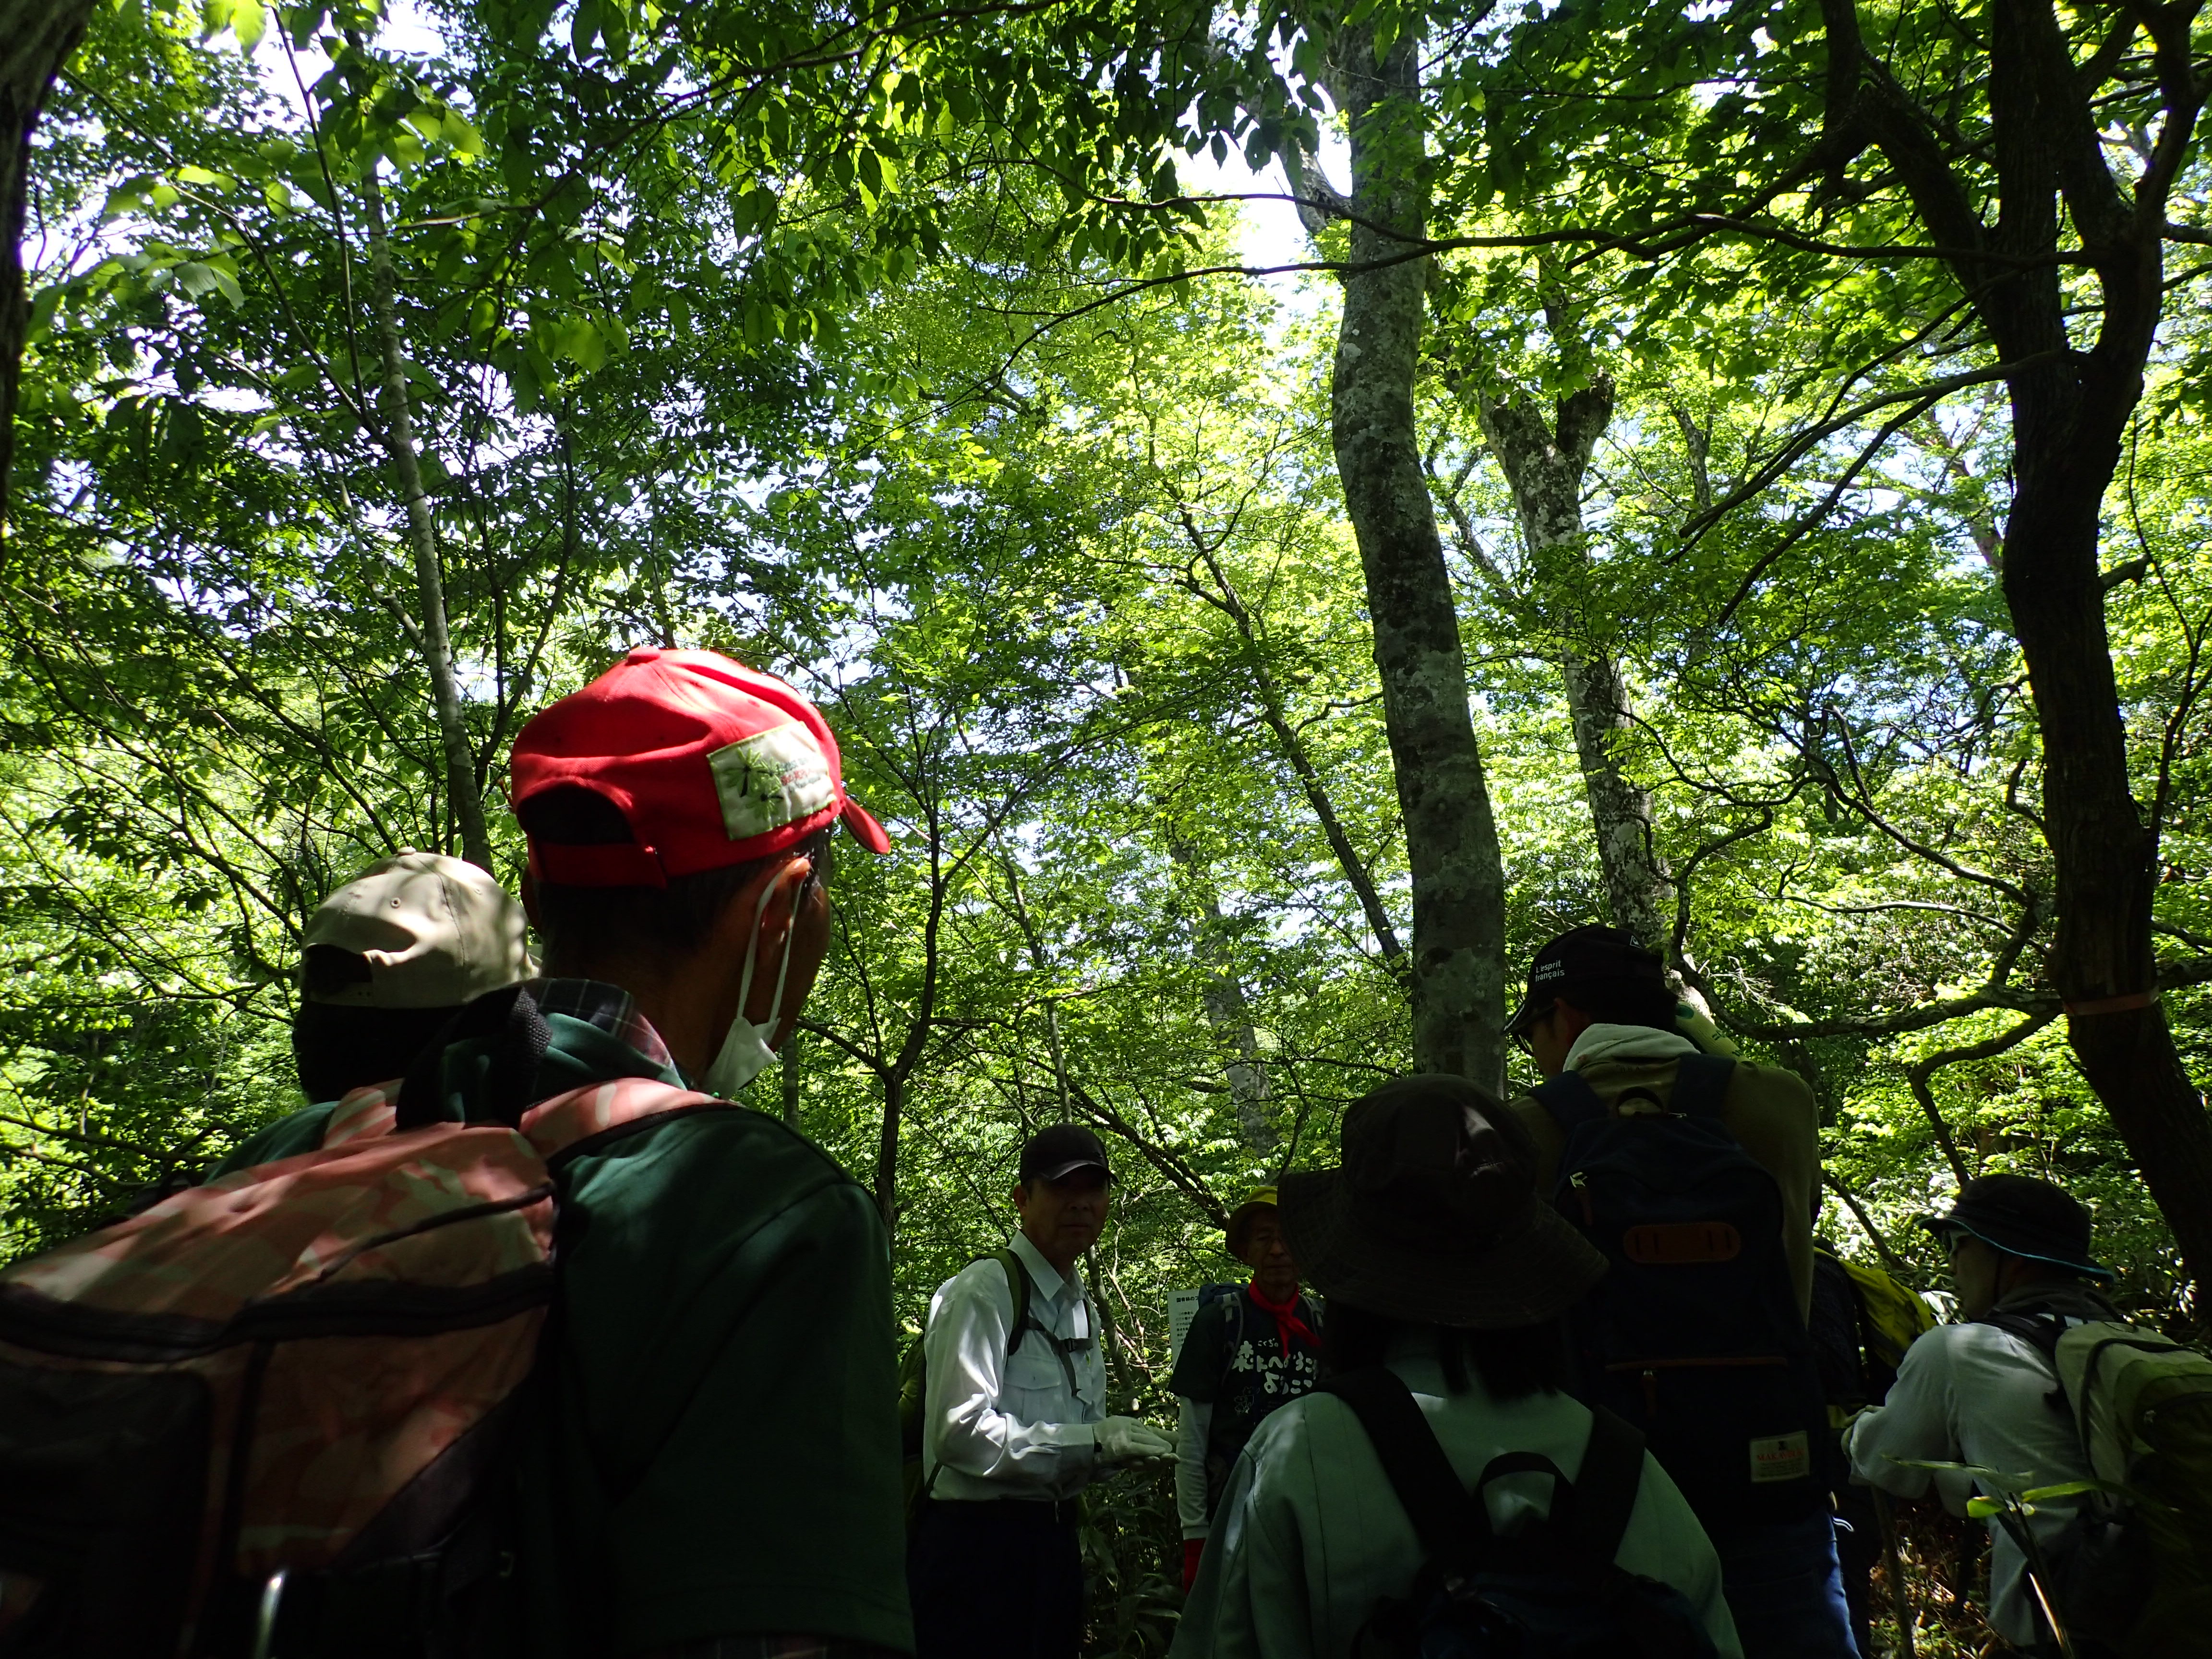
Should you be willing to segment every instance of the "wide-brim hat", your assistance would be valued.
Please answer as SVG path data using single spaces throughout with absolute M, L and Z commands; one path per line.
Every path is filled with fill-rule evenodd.
M 1474 1328 L 1504 1328 L 1546 1323 L 1583 1298 L 1606 1271 L 1606 1259 L 1534 1192 L 1535 1149 L 1527 1130 L 1494 1093 L 1462 1077 L 1430 1074 L 1388 1083 L 1351 1105 L 1343 1121 L 1340 1167 L 1285 1176 L 1277 1199 L 1287 1243 L 1308 1284 L 1322 1294 L 1397 1321 Z
M 2108 1280 L 2117 1277 L 2112 1270 L 2095 1261 L 2090 1255 L 2092 1218 L 2088 1211 L 2063 1188 L 2033 1177 L 2002 1174 L 1978 1177 L 1966 1183 L 1948 1215 L 1920 1217 L 1919 1224 L 1941 1238 L 1962 1231 L 2006 1254 L 2062 1267 L 2085 1276 Z
M 1255 1188 L 1227 1218 L 1225 1227 L 1227 1249 L 1231 1255 L 1241 1261 L 1244 1258 L 1251 1226 L 1263 1212 L 1273 1212 L 1279 1206 L 1277 1188 L 1270 1186 Z

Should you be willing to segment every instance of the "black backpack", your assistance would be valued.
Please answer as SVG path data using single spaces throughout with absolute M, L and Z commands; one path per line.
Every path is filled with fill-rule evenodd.
M 1648 1101 L 1650 1110 L 1617 1117 L 1586 1080 L 1570 1070 L 1533 1091 L 1567 1135 L 1553 1199 L 1562 1214 L 1608 1258 L 1609 1272 L 1569 1318 L 1580 1399 L 1633 1423 L 1710 1531 L 1726 1532 L 1801 1518 L 1825 1508 L 1832 1471 L 1827 1456 L 1826 1401 L 1782 1246 L 1782 1196 L 1771 1174 L 1748 1155 L 1719 1119 L 1735 1061 L 1695 1053 L 1680 1060 L 1669 1106 L 1645 1090 L 1628 1090 L 1620 1099 Z
M 1549 1459 L 1528 1451 L 1501 1455 L 1484 1469 L 1472 1494 L 1465 1490 L 1410 1391 L 1395 1374 L 1378 1366 L 1327 1378 L 1319 1387 L 1345 1401 L 1357 1415 L 1423 1546 L 1425 1559 L 1408 1599 L 1382 1601 L 1353 1639 L 1353 1659 L 1710 1659 L 1716 1652 L 1701 1617 L 1679 1589 L 1622 1570 L 1614 1560 L 1637 1498 L 1644 1450 L 1642 1437 L 1615 1414 L 1595 1410 L 1579 1477 L 1571 1483 Z M 1554 1487 L 1547 1520 L 1502 1538 L 1494 1531 L 1482 1495 L 1491 1480 L 1517 1473 L 1548 1474 Z

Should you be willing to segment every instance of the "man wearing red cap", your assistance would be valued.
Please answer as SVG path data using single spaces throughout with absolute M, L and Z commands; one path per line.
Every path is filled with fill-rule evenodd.
M 558 1160 L 560 1297 L 543 1363 L 542 1425 L 522 1448 L 516 1565 L 524 1652 L 550 1656 L 677 1655 L 696 1659 L 909 1652 L 886 1237 L 870 1197 L 809 1142 L 769 1115 L 724 1105 L 682 1109 L 578 1143 Z M 645 1076 L 727 1098 L 748 1085 L 791 1028 L 827 949 L 829 836 L 841 819 L 870 851 L 889 849 L 882 827 L 844 794 L 836 744 L 817 710 L 787 684 L 712 653 L 639 650 L 524 726 L 512 755 L 513 806 L 530 842 L 524 899 L 542 935 L 544 977 L 471 1006 L 458 1039 L 428 1062 L 448 1115 L 471 1118 L 596 1081 Z

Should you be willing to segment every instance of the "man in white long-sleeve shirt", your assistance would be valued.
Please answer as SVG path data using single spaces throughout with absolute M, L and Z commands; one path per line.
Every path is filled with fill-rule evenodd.
M 1911 1498 L 1933 1487 L 1951 1512 L 1963 1515 L 1978 1485 L 1971 1473 L 1917 1467 L 1927 1462 L 1960 1462 L 1996 1471 L 2022 1487 L 2053 1486 L 2088 1479 L 2093 1470 L 2069 1413 L 2047 1348 L 2068 1324 L 2119 1317 L 2090 1284 L 2113 1276 L 2091 1257 L 2092 1217 L 2071 1195 L 2045 1181 L 2007 1173 L 1967 1182 L 1950 1214 L 1923 1222 L 1943 1241 L 1950 1258 L 1963 1322 L 1929 1330 L 1907 1349 L 1885 1404 L 1860 1412 L 1846 1433 L 1845 1446 L 1856 1480 Z M 1991 1516 L 1990 1625 L 2011 1644 L 2034 1655 L 2057 1655 L 2057 1640 L 2039 1609 L 2022 1546 L 2000 1516 Z M 2045 1592 L 2062 1602 L 2061 1618 L 2073 1623 L 2075 1609 L 2063 1604 L 2083 1538 L 2080 1498 L 2041 1501 L 2027 1523 L 2056 1581 Z M 2078 1623 L 2070 1636 L 2077 1656 L 2106 1652 Z
M 1111 1176 L 1098 1138 L 1080 1126 L 1060 1125 L 1040 1132 L 1024 1146 L 1012 1200 L 1022 1223 L 1006 1255 L 977 1261 L 941 1287 L 933 1299 L 925 1339 L 924 1498 L 907 1562 L 919 1659 L 1073 1659 L 1081 1644 L 1084 1589 L 1073 1498 L 1100 1473 L 1120 1464 L 1171 1455 L 1169 1437 L 1131 1418 L 1109 1416 L 1096 1313 L 1081 1287 L 1076 1265 L 1103 1231 Z

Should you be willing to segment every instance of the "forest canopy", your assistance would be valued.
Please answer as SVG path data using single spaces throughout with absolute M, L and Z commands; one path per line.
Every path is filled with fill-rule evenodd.
M 1342 1107 L 1412 1068 L 1532 1082 L 1498 1028 L 1535 947 L 1585 921 L 1634 932 L 1745 1054 L 1798 1071 L 1820 1102 L 1828 1238 L 1934 1289 L 1941 1260 L 1912 1222 L 1978 1172 L 2048 1175 L 2091 1203 L 2123 1306 L 2188 1331 L 2212 1267 L 2212 714 L 2205 707 L 2212 180 L 2197 138 L 2210 40 L 2196 6 L 1813 0 L 1137 6 L 1114 0 L 956 7 L 453 0 L 397 9 L 252 0 L 98 0 L 44 102 L 25 188 L 23 348 L 9 482 L 0 763 L 0 1259 L 43 1247 L 183 1183 L 300 1101 L 286 1043 L 306 915 L 367 862 L 410 846 L 520 872 L 503 766 L 520 722 L 635 644 L 710 647 L 787 677 L 821 703 L 893 855 L 837 864 L 835 948 L 799 1036 L 750 1090 L 869 1184 L 892 1231 L 901 1316 L 1003 1232 L 1014 1149 L 1060 1117 L 1098 1127 L 1116 1158 L 1116 1214 L 1092 1267 L 1127 1398 L 1164 1385 L 1166 1289 L 1229 1276 L 1220 1224 L 1250 1185 L 1334 1158 Z

